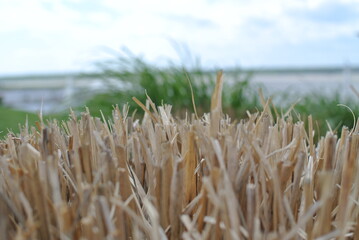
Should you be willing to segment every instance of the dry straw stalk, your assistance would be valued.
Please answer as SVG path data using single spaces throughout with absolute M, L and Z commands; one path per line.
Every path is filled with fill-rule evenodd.
M 352 239 L 359 239 L 359 184 L 358 152 L 359 136 L 356 130 L 350 131 L 344 128 L 340 137 L 328 132 L 315 146 L 312 118 L 308 118 L 308 132 L 302 122 L 293 123 L 290 114 L 274 119 L 269 107 L 270 102 L 263 101 L 263 113 L 248 114 L 248 119 L 235 123 L 222 113 L 221 100 L 223 78 L 220 72 L 212 99 L 211 112 L 199 119 L 193 116 L 176 120 L 171 114 L 171 105 L 156 107 L 149 98 L 146 105 L 134 99 L 145 112 L 143 119 L 137 120 L 128 117 L 128 107 L 114 109 L 112 120 L 93 118 L 87 110 L 78 118 L 73 112 L 68 121 L 61 123 L 54 121 L 47 124 L 40 122 L 36 128 L 23 128 L 18 136 L 10 134 L 0 142 L 0 239 L 154 239 Z

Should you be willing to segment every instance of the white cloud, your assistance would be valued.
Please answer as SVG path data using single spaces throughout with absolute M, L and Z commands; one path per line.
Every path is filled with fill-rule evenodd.
M 293 13 L 300 11 L 319 11 L 323 6 L 332 2 L 358 7 L 358 2 L 353 0 L 330 1 L 318 0 L 296 0 L 290 1 L 278 0 L 268 1 L 264 0 L 244 1 L 215 1 L 197 0 L 169 1 L 161 0 L 143 1 L 137 0 L 129 1 L 107 0 L 100 1 L 68 0 L 60 0 L 54 1 L 46 0 L 14 0 L 0 2 L 0 37 L 12 36 L 17 32 L 25 32 L 27 37 L 37 41 L 36 47 L 27 42 L 26 38 L 21 46 L 10 43 L 11 39 L 0 45 L 0 49 L 5 48 L 8 56 L 0 56 L 0 72 L 13 71 L 25 71 L 70 70 L 79 69 L 88 63 L 89 55 L 96 59 L 102 55 L 95 52 L 100 45 L 115 48 L 126 46 L 136 53 L 144 53 L 148 59 L 154 60 L 161 56 L 176 58 L 176 54 L 167 39 L 174 39 L 180 42 L 187 43 L 194 53 L 200 55 L 206 64 L 213 65 L 231 65 L 237 62 L 255 64 L 261 64 L 269 59 L 261 59 L 261 55 L 269 55 L 273 49 L 288 45 L 299 45 L 306 42 L 317 41 L 350 36 L 359 29 L 359 18 L 354 19 L 350 22 L 321 22 L 299 17 Z M 80 7 L 95 4 L 88 12 Z

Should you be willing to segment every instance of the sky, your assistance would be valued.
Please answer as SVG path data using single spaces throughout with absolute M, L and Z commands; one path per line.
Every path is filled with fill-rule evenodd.
M 125 47 L 135 54 L 154 64 L 164 65 L 170 60 L 176 63 L 191 66 L 199 59 L 202 66 L 206 68 L 228 68 L 232 67 L 253 68 L 309 67 L 359 65 L 359 0 L 353 0 L 227 0 L 180 0 L 176 1 L 158 0 L 145 1 L 135 0 L 128 1 L 114 0 L 0 0 L 0 75 L 15 74 L 90 71 L 94 70 L 94 62 L 117 56 Z

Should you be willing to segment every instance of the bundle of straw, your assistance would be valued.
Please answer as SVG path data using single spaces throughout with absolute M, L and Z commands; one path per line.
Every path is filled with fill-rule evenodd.
M 135 99 L 146 113 L 141 121 L 128 116 L 128 109 L 126 105 L 121 112 L 117 106 L 113 112 L 113 118 L 108 121 L 92 117 L 88 111 L 77 117 L 73 112 L 67 122 L 59 123 L 55 121 L 45 124 L 41 121 L 36 127 L 24 127 L 18 136 L 10 134 L 0 142 L 0 239 L 89 239 L 322 239 L 359 239 L 359 188 L 358 149 L 359 138 L 358 127 L 350 131 L 344 127 L 340 138 L 330 132 L 315 145 L 312 118 L 308 118 L 308 132 L 302 122 L 293 123 L 289 113 L 274 119 L 267 101 L 261 113 L 248 114 L 248 119 L 235 122 L 223 115 L 221 107 L 222 77 L 220 72 L 212 99 L 211 112 L 198 119 L 193 116 L 177 120 L 171 114 L 171 105 L 156 107 L 149 98 L 145 106 Z

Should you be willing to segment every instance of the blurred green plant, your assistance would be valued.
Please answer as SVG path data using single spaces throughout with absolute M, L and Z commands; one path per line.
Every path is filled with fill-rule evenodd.
M 138 105 L 130 99 L 134 96 L 145 104 L 147 94 L 157 106 L 163 103 L 174 105 L 175 114 L 183 114 L 184 112 L 193 108 L 191 92 L 191 85 L 193 92 L 196 107 L 199 115 L 209 111 L 211 98 L 215 82 L 215 74 L 211 71 L 205 71 L 198 62 L 195 66 L 189 69 L 184 66 L 180 67 L 170 62 L 166 67 L 159 67 L 149 63 L 127 51 L 124 53 L 119 53 L 117 57 L 98 63 L 97 66 L 101 71 L 100 76 L 107 83 L 108 91 L 97 95 L 86 103 L 90 110 L 94 114 L 98 114 L 100 109 L 106 115 L 110 115 L 113 104 L 121 104 L 128 103 L 131 110 L 138 109 Z M 235 80 L 231 83 L 224 86 L 223 100 L 224 108 L 230 113 L 236 116 L 240 116 L 247 110 L 252 110 L 259 106 L 257 95 L 254 91 L 249 91 L 250 87 L 250 73 L 244 73 L 239 70 L 230 72 Z
M 349 98 L 350 97 L 344 98 L 340 92 L 336 92 L 330 95 L 326 95 L 318 93 L 312 93 L 304 95 L 296 105 L 294 109 L 295 113 L 293 116 L 296 116 L 296 120 L 299 118 L 305 122 L 308 116 L 311 114 L 315 124 L 314 128 L 317 137 L 322 136 L 330 129 L 335 133 L 339 135 L 341 134 L 342 127 L 345 126 L 351 129 L 355 121 L 353 116 L 353 112 L 357 119 L 359 112 L 359 107 L 357 99 Z M 351 111 L 348 109 L 349 107 Z
M 157 106 L 163 103 L 174 105 L 175 114 L 182 114 L 186 111 L 193 111 L 193 106 L 189 79 L 193 89 L 195 102 L 199 115 L 209 111 L 211 96 L 214 87 L 215 79 L 214 71 L 205 71 L 198 62 L 191 68 L 177 65 L 172 63 L 162 68 L 149 63 L 128 51 L 121 53 L 116 53 L 113 58 L 96 64 L 101 71 L 99 75 L 107 82 L 108 91 L 98 94 L 86 103 L 93 115 L 98 116 L 101 110 L 105 116 L 109 116 L 115 104 L 121 106 L 125 103 L 129 104 L 132 111 L 140 107 L 132 100 L 133 96 L 145 103 L 147 94 Z M 319 94 L 315 92 L 301 96 L 301 100 L 297 102 L 292 113 L 294 120 L 302 120 L 307 123 L 307 116 L 312 115 L 317 137 L 324 134 L 330 128 L 339 135 L 343 126 L 353 127 L 353 117 L 351 112 L 346 108 L 337 104 L 343 104 L 352 109 L 354 113 L 359 114 L 359 106 L 356 99 L 343 99 L 339 91 L 332 95 Z M 223 92 L 223 106 L 224 112 L 235 118 L 245 118 L 247 110 L 251 112 L 263 109 L 258 96 L 258 86 L 254 86 L 250 79 L 254 73 L 243 72 L 239 68 L 224 72 L 226 79 Z M 273 97 L 281 100 L 276 108 L 289 109 L 295 100 L 292 93 L 280 92 Z
M 258 89 L 263 86 L 254 86 L 250 80 L 254 72 L 244 73 L 239 70 L 233 70 L 230 72 L 231 78 L 234 80 L 230 83 L 224 85 L 224 91 L 223 98 L 224 108 L 225 112 L 232 116 L 241 118 L 246 117 L 246 112 L 247 110 L 251 112 L 256 111 L 262 108 L 259 100 L 258 93 Z
M 0 137 L 4 136 L 10 131 L 15 133 L 19 132 L 19 126 L 21 125 L 25 125 L 27 119 L 29 126 L 33 126 L 35 123 L 35 121 L 38 121 L 38 117 L 36 114 L 18 110 L 15 110 L 8 107 L 0 106 Z

